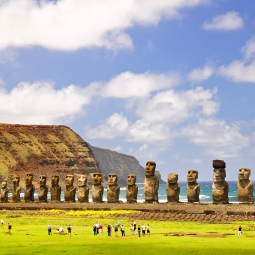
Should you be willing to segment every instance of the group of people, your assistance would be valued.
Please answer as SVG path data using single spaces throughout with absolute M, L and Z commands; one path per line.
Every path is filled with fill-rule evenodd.
M 138 235 L 138 237 L 145 236 L 149 237 L 150 235 L 150 227 L 149 223 L 146 227 L 142 222 L 142 226 L 138 225 L 137 224 L 135 219 L 134 221 L 131 225 L 130 231 L 131 229 L 131 235 L 134 236 L 135 234 L 136 229 L 137 229 Z M 118 219 L 118 223 L 113 226 L 112 225 L 112 224 L 107 225 L 107 230 L 108 236 L 111 236 L 112 232 L 113 229 L 115 233 L 116 238 L 118 236 L 118 232 L 120 229 L 121 233 L 121 236 L 125 236 L 125 227 L 123 224 L 121 225 L 119 220 Z M 103 225 L 96 222 L 93 227 L 94 236 L 97 236 L 98 234 L 102 235 L 103 233 Z
M 64 234 L 64 229 L 63 227 L 59 227 L 58 225 L 57 230 L 57 232 L 55 233 L 60 234 Z M 71 236 L 71 234 L 72 226 L 70 224 L 67 226 L 67 232 L 68 236 L 72 237 Z M 48 226 L 48 235 L 52 235 L 52 227 L 50 223 Z

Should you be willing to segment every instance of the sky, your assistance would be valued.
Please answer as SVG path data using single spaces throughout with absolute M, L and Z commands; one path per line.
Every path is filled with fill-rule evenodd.
M 224 159 L 226 163 L 227 180 L 237 180 L 239 167 L 251 168 L 251 179 L 255 180 L 255 119 L 254 111 L 255 79 L 255 0 L 223 0 L 56 0 L 52 1 L 20 0 L 0 0 L 0 123 L 65 125 L 71 128 L 93 146 L 110 149 L 122 153 L 135 156 L 143 167 L 149 161 L 155 161 L 163 179 L 166 180 L 169 173 L 177 172 L 180 181 L 186 181 L 188 170 L 195 169 L 199 171 L 198 181 L 212 181 L 212 159 Z

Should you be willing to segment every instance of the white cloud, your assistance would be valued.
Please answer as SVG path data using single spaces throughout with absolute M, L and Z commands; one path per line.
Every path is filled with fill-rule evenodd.
M 122 0 L 121 3 L 117 0 L 75 0 L 65 0 L 51 1 L 43 0 L 39 1 L 31 0 L 6 0 L 0 2 L 0 33 L 2 36 L 0 42 L 0 50 L 10 47 L 18 47 L 41 46 L 48 49 L 69 51 L 81 48 L 102 47 L 113 50 L 127 48 L 132 49 L 132 39 L 124 30 L 135 25 L 155 25 L 164 17 L 169 19 L 172 18 L 180 17 L 179 11 L 183 8 L 196 6 L 208 2 L 208 0 L 176 0 L 172 1 L 166 0 L 162 0 L 158 1 L 154 0 Z
M 204 81 L 211 77 L 214 71 L 212 67 L 206 65 L 203 69 L 195 69 L 187 75 L 187 80 L 195 84 L 195 83 L 199 83 Z
M 81 88 L 73 85 L 55 91 L 53 82 L 39 81 L 31 84 L 27 82 L 21 82 L 9 92 L 4 89 L 0 89 L 0 96 L 1 100 L 0 109 L 0 119 L 6 123 L 31 124 L 59 124 L 72 121 L 83 113 L 83 106 L 84 106 L 90 103 L 91 95 L 92 97 L 94 89 L 92 85 L 85 88 Z
M 209 119 L 199 119 L 198 123 L 180 129 L 178 135 L 186 137 L 192 142 L 199 145 L 204 146 L 206 154 L 217 157 L 238 157 L 241 149 L 249 145 L 250 139 L 240 133 L 240 123 L 235 123 L 231 125 L 227 125 L 225 120 Z
M 223 31 L 236 30 L 242 28 L 244 25 L 244 23 L 238 12 L 232 11 L 223 15 L 215 16 L 211 22 L 206 22 L 203 24 L 203 28 L 206 30 L 219 30 Z
M 0 77 L 0 86 L 5 86 L 5 84 L 4 80 Z
M 242 51 L 244 54 L 245 59 L 248 60 L 255 57 L 255 36 L 254 36 L 248 40 L 245 45 L 242 49 Z
M 138 150 L 141 151 L 143 151 L 149 147 L 147 146 L 149 145 L 145 144 L 141 146 L 141 148 L 140 146 Z
M 202 159 L 193 159 L 192 162 L 193 163 L 199 164 L 202 163 Z
M 113 151 L 117 151 L 118 152 L 122 150 L 122 147 L 119 145 L 112 149 Z
M 0 51 L 0 64 L 4 64 L 8 62 L 9 62 L 13 63 L 18 55 L 17 51 L 13 50 L 14 49 L 7 48 L 7 49 Z

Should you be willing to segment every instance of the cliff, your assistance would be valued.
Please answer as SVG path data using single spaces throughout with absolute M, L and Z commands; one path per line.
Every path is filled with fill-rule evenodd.
M 13 174 L 21 177 L 20 185 L 24 187 L 24 182 L 26 173 L 30 172 L 34 174 L 34 180 L 33 182 L 38 189 L 39 185 L 39 176 L 43 174 L 48 176 L 47 184 L 50 185 L 50 179 L 53 174 L 58 174 L 60 177 L 60 182 L 61 186 L 64 186 L 65 176 L 68 174 L 84 174 L 91 178 L 89 173 L 100 172 L 99 165 L 87 143 L 77 134 L 69 128 L 65 126 L 33 125 L 22 125 L 0 124 L 0 181 L 4 178 L 8 178 L 9 187 L 12 186 L 11 182 Z

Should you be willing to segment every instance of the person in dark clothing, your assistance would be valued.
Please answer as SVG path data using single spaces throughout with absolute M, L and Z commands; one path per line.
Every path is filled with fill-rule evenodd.
M 243 227 L 239 226 L 238 231 L 238 237 L 241 237 L 242 235 L 242 228 Z

